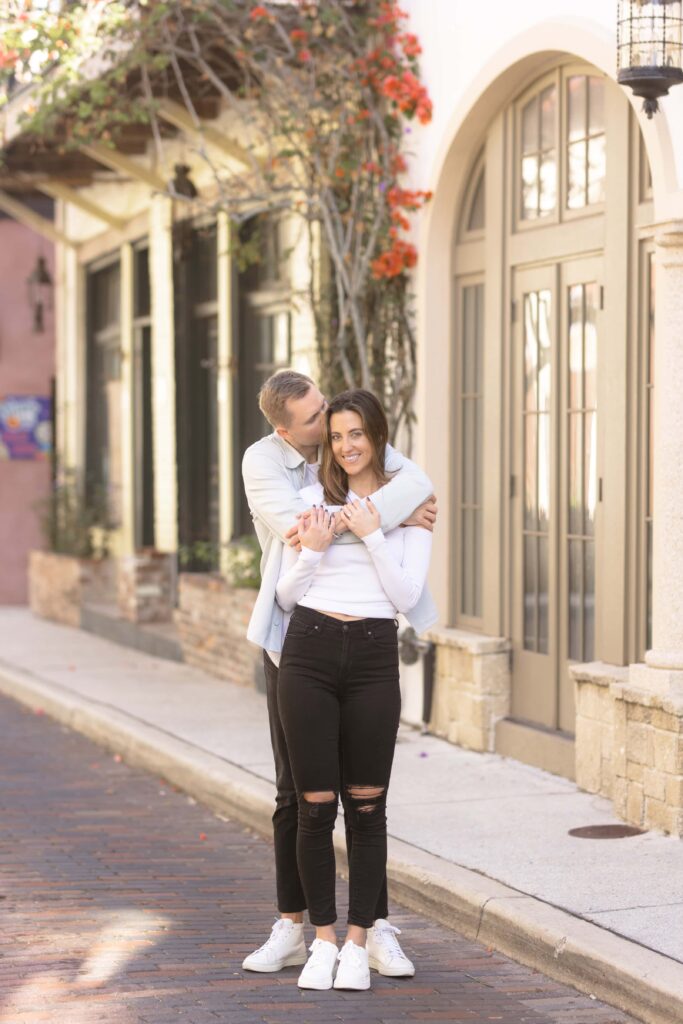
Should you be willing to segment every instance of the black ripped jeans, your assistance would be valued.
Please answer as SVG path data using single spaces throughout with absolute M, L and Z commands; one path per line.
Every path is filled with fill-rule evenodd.
M 400 713 L 397 625 L 393 619 L 366 619 L 344 622 L 307 608 L 297 607 L 290 622 L 279 667 L 278 700 L 298 801 L 297 862 L 311 923 L 320 926 L 336 922 L 333 832 L 342 785 L 347 829 L 352 837 L 349 854 L 349 924 L 370 928 L 376 917 L 376 907 L 386 876 L 386 801 Z M 334 800 L 322 802 L 306 800 L 304 794 L 334 792 Z M 343 767 L 343 780 L 340 776 L 340 760 Z

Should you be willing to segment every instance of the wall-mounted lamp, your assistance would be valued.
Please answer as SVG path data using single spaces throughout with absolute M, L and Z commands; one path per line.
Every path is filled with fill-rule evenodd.
M 649 119 L 659 110 L 658 98 L 667 94 L 672 86 L 683 82 L 683 0 L 619 0 L 617 42 L 618 66 L 618 82 L 631 88 L 635 95 L 644 98 L 643 109 Z
M 44 318 L 45 310 L 52 308 L 53 286 L 53 280 L 49 272 L 46 262 L 45 257 L 41 255 L 37 259 L 36 265 L 27 280 L 29 302 L 33 316 L 33 333 L 42 333 L 45 329 L 45 322 Z

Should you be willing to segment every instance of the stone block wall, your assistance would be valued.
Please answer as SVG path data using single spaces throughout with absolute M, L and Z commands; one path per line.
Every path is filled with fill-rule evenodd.
M 262 651 L 246 640 L 246 631 L 257 594 L 256 590 L 231 587 L 221 576 L 209 574 L 180 573 L 178 587 L 178 605 L 174 616 L 185 661 L 215 676 L 246 686 L 259 685 L 262 673 Z
M 629 823 L 646 829 L 656 828 L 677 836 L 683 836 L 683 697 L 670 697 L 623 684 L 613 686 L 614 702 L 614 737 L 615 759 L 614 800 L 615 811 Z
M 110 597 L 114 586 L 116 567 L 111 559 L 94 560 L 35 550 L 29 554 L 29 604 L 34 614 L 67 625 L 79 627 L 81 620 L 81 607 L 85 602 L 104 601 Z
M 494 751 L 496 722 L 510 714 L 510 694 L 509 643 L 502 638 L 485 637 L 462 630 L 439 628 L 430 632 L 427 637 L 437 645 L 435 675 L 430 728 L 434 733 L 468 749 L 483 751 Z
M 572 666 L 569 671 L 574 680 L 576 716 L 575 741 L 575 776 L 577 784 L 586 791 L 599 794 L 611 799 L 614 791 L 614 725 L 615 703 L 611 687 L 613 683 L 627 681 L 628 669 L 596 662 Z
M 152 549 L 142 549 L 137 552 L 119 559 L 118 585 L 118 607 L 123 618 L 133 622 L 166 622 L 172 619 L 174 607 L 174 556 Z

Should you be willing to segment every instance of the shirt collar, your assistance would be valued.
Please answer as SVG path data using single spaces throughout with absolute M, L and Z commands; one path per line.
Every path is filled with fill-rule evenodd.
M 277 432 L 273 432 L 271 436 L 272 440 L 280 447 L 283 452 L 285 460 L 285 464 L 288 469 L 294 469 L 300 467 L 305 464 L 305 458 L 300 452 L 277 434 Z M 321 462 L 322 450 L 322 446 L 318 447 L 318 462 Z

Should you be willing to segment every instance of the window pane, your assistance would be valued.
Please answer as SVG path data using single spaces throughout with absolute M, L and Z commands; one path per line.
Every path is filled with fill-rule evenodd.
M 594 535 L 594 525 L 597 497 L 597 441 L 596 418 L 595 412 L 589 412 L 585 414 L 584 433 L 584 516 L 583 531 L 585 535 L 590 536 Z
M 523 156 L 522 163 L 522 219 L 535 219 L 538 215 L 539 184 L 538 155 Z
M 524 523 L 525 529 L 537 530 L 538 526 L 537 497 L 538 492 L 537 479 L 538 437 L 538 417 L 534 414 L 527 414 L 525 419 L 524 484 Z
M 604 134 L 588 140 L 588 205 L 605 201 L 606 159 L 606 140 Z
M 481 499 L 483 407 L 482 400 L 482 358 L 484 302 L 483 284 L 464 286 L 461 291 L 461 307 L 460 366 L 458 394 L 460 433 L 459 465 L 460 515 L 460 549 L 458 571 L 460 578 L 460 614 L 478 618 L 481 614 L 481 564 L 482 560 Z
M 597 314 L 599 302 L 599 287 L 595 282 L 585 285 L 585 312 L 584 335 L 584 407 L 595 409 L 597 405 Z
M 570 209 L 577 209 L 586 205 L 586 186 L 585 182 L 586 170 L 586 156 L 587 150 L 585 140 L 568 145 L 568 169 L 567 204 Z
M 589 87 L 589 116 L 588 129 L 590 135 L 603 133 L 605 129 L 604 110 L 604 83 L 603 79 L 592 76 L 588 79 Z
M 549 575 L 548 552 L 549 544 L 547 536 L 538 539 L 538 653 L 548 653 L 549 647 Z
M 472 231 L 479 230 L 483 230 L 485 223 L 485 170 L 481 171 L 472 199 L 467 226 L 467 230 Z
M 550 474 L 551 468 L 550 413 L 539 414 L 538 421 L 538 510 L 539 528 L 547 531 L 550 515 Z
M 593 542 L 585 542 L 584 547 L 584 595 L 583 610 L 584 614 L 583 629 L 583 640 L 582 661 L 592 661 L 594 657 L 595 607 L 595 568 L 594 564 L 595 552 Z
M 583 368 L 583 349 L 584 345 L 583 330 L 584 313 L 583 306 L 584 293 L 582 284 L 569 287 L 569 409 L 581 409 L 583 402 L 582 386 Z
M 569 418 L 569 533 L 575 535 L 580 535 L 582 531 L 583 516 L 582 499 L 583 462 L 582 455 L 582 418 L 580 414 L 573 414 Z
M 533 536 L 526 536 L 524 543 L 524 649 L 532 651 L 537 651 L 537 538 Z
M 569 579 L 569 608 L 568 631 L 568 651 L 570 660 L 577 661 L 583 660 L 582 653 L 582 619 L 583 603 L 582 599 L 583 587 L 583 574 L 582 557 L 583 542 L 579 540 L 571 540 L 568 545 Z
M 541 215 L 546 215 L 554 210 L 556 205 L 557 187 L 557 173 L 555 151 L 543 154 L 540 167 L 540 192 L 539 203 Z
M 585 138 L 586 132 L 586 76 L 573 76 L 567 81 L 568 121 L 568 137 L 570 142 Z
M 525 154 L 537 152 L 539 148 L 538 125 L 538 97 L 534 97 L 523 109 L 522 116 L 522 153 Z
M 537 373 L 539 349 L 537 332 L 538 322 L 538 293 L 530 293 L 524 297 L 525 365 L 525 409 L 538 409 Z
M 541 148 L 543 151 L 554 150 L 556 145 L 555 127 L 556 125 L 556 90 L 554 85 L 545 89 L 541 94 L 540 100 L 541 104 Z
M 556 145 L 557 101 L 556 87 L 552 84 L 530 100 L 523 108 L 521 118 L 521 217 L 528 220 L 547 215 L 556 208 L 557 189 Z
M 538 293 L 538 342 L 539 346 L 538 363 L 538 408 L 543 411 L 548 411 L 550 407 L 551 365 L 551 294 L 549 290 L 543 290 Z

